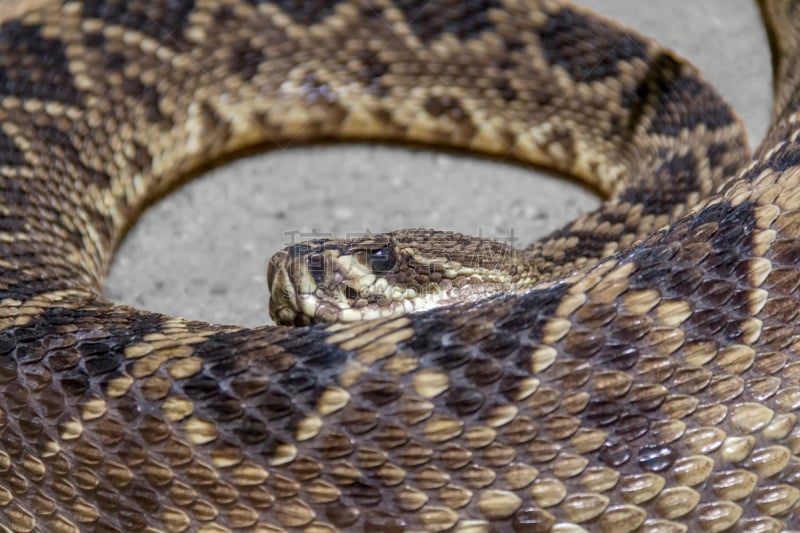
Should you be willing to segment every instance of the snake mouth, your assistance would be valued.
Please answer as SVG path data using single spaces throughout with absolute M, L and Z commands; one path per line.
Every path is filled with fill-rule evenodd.
M 320 322 L 350 321 L 362 319 L 361 315 L 353 317 L 342 311 L 354 308 L 359 298 L 358 290 L 344 285 L 343 289 L 334 291 L 325 298 L 321 298 L 309 286 L 301 287 L 293 283 L 291 270 L 284 265 L 275 267 L 271 266 L 268 273 L 268 281 L 270 286 L 269 313 L 273 321 L 279 325 L 307 326 Z M 332 305 L 331 301 L 335 301 L 338 305 Z
M 318 253 L 300 253 L 290 248 L 273 255 L 267 268 L 267 281 L 270 288 L 269 301 L 269 315 L 277 325 L 298 326 L 307 326 L 321 322 L 350 321 L 361 318 L 343 314 L 343 310 L 352 308 L 359 297 L 358 290 L 348 285 L 348 281 L 339 269 L 334 268 L 331 260 Z
M 300 253 L 291 247 L 274 255 L 268 264 L 267 281 L 270 288 L 269 315 L 275 323 L 281 325 L 308 326 L 315 323 L 348 322 L 379 317 L 375 312 L 370 312 L 370 307 L 381 307 L 374 304 L 376 299 L 385 300 L 381 290 L 377 295 L 370 292 L 374 287 L 364 286 L 363 281 L 367 274 L 353 262 L 353 258 L 349 256 L 342 257 L 337 250 L 327 252 L 311 251 Z M 368 280 L 375 278 L 369 274 Z M 390 313 L 398 313 L 393 308 Z

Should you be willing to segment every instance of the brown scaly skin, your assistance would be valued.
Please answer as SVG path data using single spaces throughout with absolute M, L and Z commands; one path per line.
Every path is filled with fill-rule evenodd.
M 800 522 L 800 365 L 796 348 L 800 249 L 800 152 L 797 148 L 798 8 L 780 0 L 767 2 L 779 72 L 774 127 L 756 159 L 707 200 L 702 200 L 748 159 L 741 127 L 731 112 L 688 66 L 644 39 L 561 4 L 528 0 L 437 3 L 379 0 L 271 4 L 257 1 L 71 2 L 0 25 L 0 525 L 13 531 L 565 531 L 570 525 L 596 531 L 781 531 Z M 548 284 L 526 293 L 393 319 L 325 327 L 244 329 L 190 322 L 105 302 L 99 289 L 114 246 L 135 212 L 183 173 L 223 153 L 257 143 L 332 137 L 430 142 L 516 156 L 592 178 L 616 200 L 537 247 Z M 623 253 L 613 254 L 666 221 L 671 224 Z M 593 264 L 561 277 L 561 268 Z M 674 193 L 656 202 L 657 189 Z

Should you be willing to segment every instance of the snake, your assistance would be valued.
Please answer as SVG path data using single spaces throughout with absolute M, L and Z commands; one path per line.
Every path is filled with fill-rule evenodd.
M 0 25 L 0 522 L 3 531 L 399 532 L 788 531 L 800 526 L 800 360 L 797 355 L 800 246 L 800 4 L 787 0 L 760 1 L 773 53 L 775 96 L 771 128 L 752 156 L 737 116 L 689 63 L 645 37 L 568 3 L 551 0 L 151 0 L 66 0 L 6 19 Z M 569 173 L 595 185 L 608 198 L 599 208 L 522 251 L 535 276 L 532 286 L 411 313 L 314 324 L 244 327 L 197 322 L 116 304 L 102 297 L 102 281 L 117 244 L 144 207 L 208 164 L 254 147 L 328 140 L 362 140 L 433 145 L 519 159 Z M 386 245 L 362 250 L 370 271 L 393 269 Z

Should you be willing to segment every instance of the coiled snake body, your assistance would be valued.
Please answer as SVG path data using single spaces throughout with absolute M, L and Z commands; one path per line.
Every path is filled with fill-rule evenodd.
M 772 35 L 777 84 L 773 126 L 751 162 L 737 118 L 692 68 L 650 41 L 560 2 L 525 0 L 446 1 L 386 0 L 337 1 L 171 0 L 144 2 L 68 0 L 0 25 L 0 526 L 11 531 L 387 531 L 778 531 L 800 527 L 800 369 L 797 328 L 800 249 L 800 155 L 797 107 L 800 7 L 793 1 L 767 0 L 762 7 Z M 526 293 L 396 318 L 307 328 L 241 328 L 192 322 L 108 303 L 99 291 L 114 246 L 143 204 L 196 166 L 251 144 L 330 138 L 413 141 L 458 146 L 547 164 L 592 180 L 612 199 L 601 208 L 528 250 L 547 281 Z

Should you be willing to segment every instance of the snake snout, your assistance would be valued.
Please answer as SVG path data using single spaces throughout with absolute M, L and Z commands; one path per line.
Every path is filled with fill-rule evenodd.
M 291 263 L 289 256 L 284 250 L 273 255 L 268 264 L 267 273 L 267 281 L 269 289 L 269 316 L 278 325 L 303 325 L 296 322 L 303 317 L 298 304 L 296 292 L 290 273 Z

